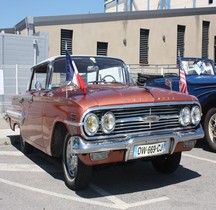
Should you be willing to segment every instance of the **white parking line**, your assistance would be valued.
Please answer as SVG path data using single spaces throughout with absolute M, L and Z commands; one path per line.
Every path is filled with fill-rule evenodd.
M 216 164 L 216 161 L 214 160 L 209 159 L 205 158 L 203 158 L 191 155 L 187 154 L 182 154 L 185 156 L 189 157 L 200 160 L 210 162 Z
M 164 196 L 162 197 L 157 198 L 143 201 L 130 204 L 127 203 L 123 201 L 115 196 L 112 195 L 101 188 L 93 184 L 90 184 L 90 187 L 94 190 L 114 203 L 115 203 L 116 207 L 118 207 L 118 209 L 125 209 L 133 207 L 145 205 L 154 203 L 164 201 L 169 199 L 169 198 Z
M 0 157 L 1 155 L 4 156 L 23 156 L 24 154 L 22 152 L 18 151 L 0 151 Z
M 150 204 L 154 203 L 168 200 L 168 198 L 166 197 L 162 197 L 154 199 L 142 201 L 140 202 L 129 204 L 128 204 L 124 202 L 122 200 L 120 205 L 119 200 L 120 199 L 114 200 L 112 200 L 119 203 L 108 203 L 96 201 L 92 199 L 88 199 L 77 197 L 76 197 L 54 192 L 41 189 L 32 187 L 7 180 L 3 179 L 0 178 L 0 182 L 1 182 L 8 185 L 35 192 L 45 194 L 50 196 L 54 196 L 56 197 L 74 201 L 88 204 L 100 206 L 117 209 L 123 209 L 121 210 L 127 209 L 131 207 L 139 206 L 143 205 Z
M 0 171 L 11 171 L 16 172 L 14 171 L 18 172 L 16 171 L 36 172 L 46 172 L 43 169 L 36 165 L 30 164 L 8 164 L 0 163 Z
M 101 188 L 91 183 L 90 186 L 93 190 L 97 192 L 104 197 L 105 197 L 114 203 L 118 204 L 119 205 L 123 205 L 127 204 L 123 201 L 119 199 L 115 196 L 112 195 Z
M 9 136 L 19 135 L 20 133 L 19 129 L 17 129 L 14 131 L 13 131 L 10 129 L 0 129 L 1 130 L 0 134 L 0 138 L 5 138 Z

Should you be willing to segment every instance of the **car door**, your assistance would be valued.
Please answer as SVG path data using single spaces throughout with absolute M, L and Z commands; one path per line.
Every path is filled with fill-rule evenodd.
M 48 67 L 47 63 L 42 65 L 38 66 L 33 69 L 31 81 L 29 86 L 29 90 L 27 91 L 25 95 L 22 99 L 22 103 L 24 115 L 24 120 L 22 125 L 20 129 L 23 139 L 31 144 L 32 144 L 39 149 L 44 151 L 43 130 L 43 114 L 44 102 L 43 98 L 44 94 L 46 91 L 48 76 Z M 37 88 L 35 84 L 39 85 Z

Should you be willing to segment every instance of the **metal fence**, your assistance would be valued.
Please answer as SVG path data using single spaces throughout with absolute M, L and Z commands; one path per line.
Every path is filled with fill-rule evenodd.
M 174 73 L 179 74 L 179 70 L 177 65 L 175 64 L 170 64 L 164 65 L 166 64 L 156 65 L 145 65 L 132 64 L 128 65 L 130 69 L 130 72 L 132 76 L 135 81 L 137 80 L 138 73 L 146 74 L 159 75 L 163 75 L 169 73 Z
M 10 105 L 10 98 L 15 95 L 20 94 L 26 91 L 27 86 L 30 78 L 31 73 L 30 68 L 31 70 L 31 66 L 29 65 L 0 65 L 0 69 L 2 73 L 1 75 L 0 73 L 0 82 L 1 80 L 0 88 L 1 86 L 0 93 L 0 112 L 3 112 L 8 105 Z

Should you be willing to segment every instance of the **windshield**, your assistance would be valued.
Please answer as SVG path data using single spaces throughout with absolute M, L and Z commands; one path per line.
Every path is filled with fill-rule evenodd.
M 202 74 L 213 75 L 215 74 L 214 71 L 212 64 L 210 60 L 200 60 L 196 59 L 198 60 L 184 60 L 182 61 L 183 65 L 186 75 L 200 75 Z
M 80 74 L 84 80 L 87 84 L 110 83 L 126 83 L 125 66 L 123 62 L 119 60 L 107 58 L 86 57 L 82 57 L 80 58 L 74 58 L 74 61 Z
M 113 58 L 104 57 L 78 56 L 72 56 L 72 60 L 73 60 L 76 66 L 78 71 L 85 83 L 86 84 L 110 84 L 121 83 L 125 84 L 133 82 L 131 77 L 125 64 L 122 60 Z M 61 83 L 65 81 L 66 77 L 66 63 L 65 58 L 61 58 L 61 59 L 55 61 L 53 66 L 54 68 L 51 84 L 58 86 L 60 82 Z

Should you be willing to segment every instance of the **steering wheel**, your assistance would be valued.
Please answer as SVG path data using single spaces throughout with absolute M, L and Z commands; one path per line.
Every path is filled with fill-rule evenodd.
M 115 80 L 114 76 L 110 75 L 107 75 L 105 76 L 100 80 L 106 83 L 106 79 L 104 78 L 110 77 L 114 80 L 111 82 L 116 82 L 116 78 Z

